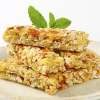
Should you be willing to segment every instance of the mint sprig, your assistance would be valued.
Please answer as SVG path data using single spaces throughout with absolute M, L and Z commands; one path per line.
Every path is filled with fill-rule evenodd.
M 29 17 L 32 22 L 32 26 L 33 25 L 39 28 L 44 28 L 48 27 L 52 28 L 67 28 L 71 23 L 72 22 L 68 19 L 63 17 L 58 19 L 55 19 L 55 15 L 54 17 L 53 13 L 50 12 L 49 15 L 49 27 L 47 24 L 47 22 L 41 13 L 32 6 L 29 6 L 28 11 Z

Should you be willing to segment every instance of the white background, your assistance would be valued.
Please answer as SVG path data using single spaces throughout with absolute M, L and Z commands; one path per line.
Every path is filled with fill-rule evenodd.
M 32 5 L 41 12 L 45 17 L 48 21 L 48 14 L 49 12 L 53 12 L 56 16 L 57 18 L 62 16 L 67 17 L 72 20 L 72 25 L 68 28 L 73 29 L 80 30 L 88 32 L 91 35 L 88 37 L 92 40 L 100 41 L 100 22 L 100 0 L 0 0 L 0 46 L 2 46 L 6 45 L 2 38 L 3 33 L 6 28 L 6 27 L 14 25 L 31 25 L 31 21 L 30 21 L 28 16 L 27 9 L 29 5 Z

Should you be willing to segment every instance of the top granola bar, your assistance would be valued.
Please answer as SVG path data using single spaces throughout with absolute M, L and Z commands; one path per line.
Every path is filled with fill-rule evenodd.
M 72 30 L 59 29 L 43 28 L 35 28 L 31 26 L 13 26 L 15 27 L 10 27 L 5 31 L 4 36 L 4 40 L 10 43 L 19 44 L 35 46 L 40 47 L 48 48 L 52 50 L 57 49 L 55 50 L 60 50 L 77 51 L 83 51 L 87 46 L 89 41 L 88 40 L 88 34 L 84 32 Z

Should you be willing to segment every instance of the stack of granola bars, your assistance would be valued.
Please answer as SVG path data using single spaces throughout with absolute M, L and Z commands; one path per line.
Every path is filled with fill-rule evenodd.
M 35 28 L 31 26 L 15 26 L 7 29 L 4 34 L 4 40 L 9 43 L 7 47 L 8 47 L 8 50 L 9 56 L 7 59 L 3 60 L 0 61 L 0 78 L 9 80 L 13 81 L 30 86 L 31 87 L 35 87 L 40 89 L 43 90 L 49 94 L 55 94 L 57 91 L 62 89 L 66 87 L 73 86 L 71 85 L 82 83 L 88 80 L 96 78 L 100 78 L 100 59 L 98 55 L 97 55 L 92 51 L 88 49 L 87 50 L 88 43 L 89 45 L 88 35 L 87 33 L 79 31 L 62 29 L 40 28 Z

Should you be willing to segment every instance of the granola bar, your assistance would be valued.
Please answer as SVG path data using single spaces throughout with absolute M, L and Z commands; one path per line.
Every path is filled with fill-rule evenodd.
M 17 63 L 32 67 L 32 69 L 39 72 L 43 74 L 50 73 L 56 73 L 60 71 L 60 72 L 64 72 L 66 69 L 64 65 L 64 59 L 54 52 L 47 49 L 38 48 L 38 47 L 27 46 L 19 45 L 11 44 L 8 46 L 8 50 L 9 52 L 10 58 Z
M 11 58 L 17 63 L 22 64 L 29 66 L 32 66 L 33 69 L 37 71 L 38 71 L 43 74 L 48 73 L 55 73 L 60 71 L 62 72 L 66 71 L 66 69 L 72 68 L 77 69 L 82 68 L 86 68 L 98 66 L 98 65 L 100 61 L 100 57 L 96 55 L 93 51 L 86 49 L 85 51 L 81 52 L 75 52 L 59 51 L 51 51 L 47 49 L 43 49 L 36 47 L 20 45 L 10 44 L 8 47 L 8 49 L 10 57 Z
M 71 86 L 75 84 L 79 84 L 92 79 L 96 78 L 100 78 L 100 67 L 98 66 L 94 68 L 88 69 L 80 69 L 76 70 L 74 69 L 70 69 L 63 73 L 59 72 L 55 74 L 51 74 L 43 75 L 35 71 L 30 67 L 21 65 L 18 65 L 14 63 L 7 61 L 0 61 L 0 78 L 3 79 L 14 81 L 18 83 L 19 83 L 30 86 L 31 87 L 35 87 L 40 89 L 46 92 L 51 95 L 56 93 L 58 91 L 65 88 L 66 87 Z
M 5 61 L 0 61 L 0 78 L 3 79 L 14 81 L 22 84 L 27 85 L 31 87 L 35 87 L 40 89 L 48 93 L 49 94 L 54 94 L 59 90 L 65 88 L 65 81 L 64 81 L 65 79 L 62 73 L 60 72 L 59 72 L 55 74 L 51 74 L 43 75 L 38 72 L 34 71 L 31 67 L 21 65 L 17 65 L 17 64 Z
M 78 51 L 83 51 L 87 46 L 89 42 L 88 38 L 88 34 L 84 32 L 72 30 L 59 29 L 43 28 L 35 28 L 31 26 L 13 26 L 15 27 L 10 27 L 5 31 L 4 36 L 4 40 L 10 43 L 19 44 L 29 45 L 34 46 L 48 48 L 52 50 L 54 49 L 61 50 L 77 51 L 80 52 Z
M 100 61 L 100 56 L 98 55 L 94 52 L 91 50 L 87 49 L 82 52 L 68 52 L 64 51 L 66 52 L 62 51 L 64 52 L 59 51 L 60 56 L 64 58 L 64 60 L 66 68 L 72 68 L 76 69 L 83 68 L 89 68 L 90 67 L 91 68 L 99 65 Z
M 92 79 L 95 79 L 100 78 L 100 66 L 95 66 L 97 67 L 91 68 L 80 69 L 74 70 L 76 69 L 70 69 L 63 73 L 65 74 L 63 74 L 65 77 L 65 81 L 66 79 L 65 83 L 69 86 L 73 86 L 75 84 L 80 84 Z

